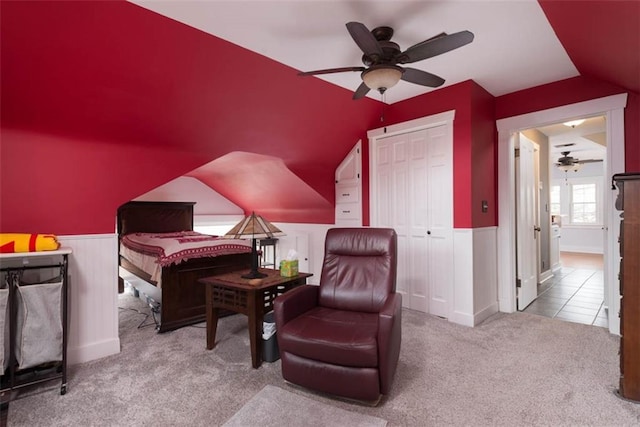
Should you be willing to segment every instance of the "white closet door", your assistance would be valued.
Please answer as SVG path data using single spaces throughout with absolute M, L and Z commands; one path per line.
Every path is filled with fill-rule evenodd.
M 403 305 L 409 308 L 442 316 L 448 318 L 452 277 L 452 189 L 451 142 L 444 125 L 378 139 L 375 148 L 375 181 L 376 201 L 375 210 L 376 226 L 394 228 L 398 236 L 398 264 L 397 291 L 403 294 Z
M 454 271 L 453 262 L 453 192 L 452 143 L 444 125 L 425 130 L 428 150 L 428 173 L 426 190 L 428 227 L 427 234 L 429 243 L 428 270 L 428 281 L 430 297 L 429 313 L 443 317 L 449 317 L 452 300 Z
M 410 145 L 409 179 L 407 184 L 409 189 L 409 197 L 403 210 L 409 213 L 408 241 L 410 261 L 409 278 L 411 290 L 409 307 L 422 312 L 429 312 L 429 297 L 430 293 L 429 284 L 429 252 L 428 229 L 429 220 L 428 215 L 428 197 L 425 192 L 429 181 L 428 149 L 427 130 L 423 130 L 406 134 Z
M 403 295 L 403 305 L 411 309 L 412 282 L 411 284 L 412 270 L 411 254 L 409 247 L 406 209 L 408 188 L 406 176 L 408 168 L 407 163 L 407 135 L 397 135 L 378 142 L 376 149 L 376 194 L 378 202 L 375 207 L 377 222 L 374 226 L 392 228 L 397 232 L 398 246 L 397 285 L 396 290 Z

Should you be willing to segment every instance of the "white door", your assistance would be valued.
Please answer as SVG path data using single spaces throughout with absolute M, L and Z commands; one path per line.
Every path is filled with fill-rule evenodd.
M 452 158 L 451 139 L 444 125 L 378 139 L 375 148 L 375 183 L 376 199 L 375 210 L 376 226 L 394 228 L 398 236 L 398 262 L 397 291 L 403 294 L 403 306 L 444 317 L 449 317 L 450 294 L 452 287 L 452 185 Z
M 516 239 L 517 247 L 517 309 L 522 310 L 537 298 L 537 234 L 539 230 L 536 220 L 537 216 L 537 186 L 535 168 L 535 157 L 537 150 L 536 144 L 521 134 L 516 139 L 517 154 L 515 159 L 516 173 L 516 203 L 517 235 Z
M 414 278 L 421 276 L 426 279 L 426 267 L 423 262 L 424 272 L 415 271 L 415 260 L 412 254 L 409 238 L 409 228 L 407 224 L 408 182 L 406 178 L 408 167 L 408 140 L 406 134 L 385 138 L 377 143 L 375 149 L 376 186 L 374 190 L 378 201 L 374 207 L 377 220 L 372 226 L 394 228 L 397 234 L 397 268 L 396 291 L 403 295 L 403 306 L 413 309 L 414 303 L 412 296 L 414 288 L 418 287 Z M 422 253 L 426 253 L 426 249 L 422 249 Z
M 444 317 L 449 317 L 449 307 L 452 301 L 453 272 L 453 165 L 452 141 L 448 139 L 445 125 L 426 130 L 428 152 L 427 209 L 428 227 L 427 231 L 429 254 L 428 260 L 430 301 L 429 313 Z

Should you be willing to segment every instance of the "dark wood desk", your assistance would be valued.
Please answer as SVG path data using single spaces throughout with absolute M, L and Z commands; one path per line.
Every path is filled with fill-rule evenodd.
M 313 275 L 308 273 L 300 273 L 296 276 L 290 277 L 282 277 L 279 270 L 267 269 L 259 269 L 260 272 L 267 274 L 260 284 L 251 285 L 248 279 L 243 279 L 241 275 L 246 274 L 249 270 L 232 272 L 200 279 L 199 282 L 206 286 L 206 303 L 207 349 L 212 349 L 215 345 L 215 339 L 220 308 L 247 315 L 250 340 L 252 363 L 253 368 L 258 368 L 262 362 L 262 328 L 264 314 L 272 310 L 274 301 L 276 297 L 295 287 L 306 284 L 306 279 Z

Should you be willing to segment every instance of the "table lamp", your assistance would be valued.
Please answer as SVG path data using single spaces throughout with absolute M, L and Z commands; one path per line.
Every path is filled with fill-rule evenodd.
M 278 236 L 284 236 L 283 232 L 260 216 L 253 211 L 251 215 L 246 217 L 235 226 L 227 233 L 223 237 L 227 239 L 252 239 L 251 266 L 251 271 L 247 274 L 240 276 L 243 278 L 250 279 L 267 277 L 267 275 L 258 271 L 258 254 L 256 246 L 256 239 L 272 238 Z

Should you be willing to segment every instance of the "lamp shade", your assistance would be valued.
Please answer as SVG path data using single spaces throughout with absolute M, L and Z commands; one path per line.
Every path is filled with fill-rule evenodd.
M 252 239 L 251 266 L 251 270 L 240 277 L 247 279 L 258 279 L 268 276 L 258 270 L 258 254 L 256 246 L 256 239 L 272 238 L 276 236 L 284 236 L 283 232 L 260 216 L 253 211 L 251 215 L 246 217 L 241 221 L 227 233 L 223 237 L 227 239 Z
M 362 73 L 362 78 L 367 87 L 373 90 L 377 90 L 382 93 L 386 90 L 396 85 L 402 77 L 402 69 L 396 66 L 388 65 L 386 66 L 372 67 Z
M 284 235 L 284 233 L 272 224 L 259 215 L 258 216 L 253 211 L 251 215 L 246 217 L 222 237 L 229 239 L 248 239 L 255 238 L 259 239 L 270 238 Z

